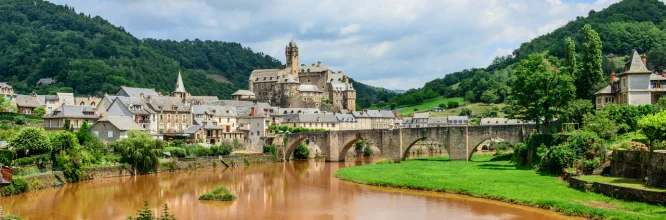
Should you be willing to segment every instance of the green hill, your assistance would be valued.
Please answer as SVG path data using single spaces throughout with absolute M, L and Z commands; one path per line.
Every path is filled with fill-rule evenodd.
M 568 37 L 572 37 L 576 43 L 576 48 L 582 48 L 581 43 L 582 34 L 581 30 L 584 25 L 589 24 L 598 32 L 603 44 L 603 70 L 605 75 L 610 75 L 611 71 L 621 72 L 624 63 L 633 49 L 637 49 L 640 53 L 646 53 L 649 69 L 661 70 L 666 69 L 666 5 L 658 0 L 624 0 L 598 12 L 590 11 L 587 17 L 578 17 L 552 32 L 524 43 L 510 55 L 497 57 L 488 67 L 465 70 L 448 74 L 443 77 L 428 82 L 422 88 L 410 90 L 385 102 L 400 106 L 420 104 L 426 100 L 441 96 L 446 97 L 463 97 L 470 102 L 477 102 L 481 101 L 482 94 L 487 91 L 497 94 L 498 98 L 497 103 L 502 103 L 510 93 L 511 76 L 513 71 L 514 65 L 533 52 L 547 52 L 551 55 L 562 58 L 563 56 L 564 40 Z
M 39 0 L 0 0 L 0 41 L 0 81 L 9 82 L 17 93 L 29 93 L 34 91 L 45 94 L 52 94 L 60 91 L 80 94 L 99 95 L 116 92 L 120 86 L 149 87 L 167 93 L 173 89 L 177 73 L 181 71 L 188 91 L 195 95 L 213 95 L 222 98 L 230 98 L 230 94 L 239 89 L 247 88 L 247 80 L 252 70 L 263 68 L 278 68 L 284 65 L 278 60 L 265 54 L 255 52 L 239 43 L 204 40 L 199 39 L 179 41 L 152 39 L 137 39 L 121 27 L 115 26 L 99 16 L 92 17 L 83 13 L 77 13 L 74 8 L 54 4 Z M 365 99 L 371 102 L 376 100 L 377 90 L 355 81 L 354 85 L 358 92 L 358 99 Z M 51 77 L 57 82 L 53 85 L 36 87 L 36 82 L 41 78 Z

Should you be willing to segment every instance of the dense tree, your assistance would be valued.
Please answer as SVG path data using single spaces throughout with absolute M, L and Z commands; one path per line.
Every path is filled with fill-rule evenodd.
M 593 111 L 594 107 L 593 103 L 589 100 L 585 99 L 577 99 L 572 102 L 566 107 L 562 109 L 561 120 L 564 122 L 577 123 L 582 126 L 583 121 L 583 117 L 588 113 Z
M 115 151 L 120 153 L 121 157 L 121 162 L 127 163 L 131 165 L 133 171 L 136 173 L 144 174 L 156 171 L 159 163 L 159 156 L 161 156 L 163 145 L 161 141 L 153 139 L 150 135 L 144 132 L 136 131 L 130 131 L 127 138 L 114 142 L 111 146 Z
M 32 112 L 32 114 L 38 116 L 42 116 L 46 114 L 46 111 L 44 106 L 39 106 L 35 108 L 34 108 Z
M 494 90 L 487 90 L 482 94 L 481 98 L 481 102 L 482 101 L 487 104 L 491 104 L 496 102 L 498 100 L 498 96 L 496 95 L 496 91 Z
M 0 112 L 16 112 L 16 106 L 7 98 L 3 95 L 0 95 Z
M 650 151 L 654 151 L 654 141 L 661 141 L 666 140 L 666 111 L 662 111 L 656 114 L 646 116 L 638 120 L 638 126 L 641 130 L 648 138 L 650 141 Z
M 612 120 L 608 111 L 600 110 L 593 113 L 586 113 L 583 118 L 584 123 L 583 126 L 583 130 L 596 133 L 599 136 L 605 139 L 609 140 L 615 138 L 619 129 L 615 121 Z
M 75 133 L 77 138 L 79 142 L 79 144 L 83 144 L 87 142 L 93 138 L 93 137 L 89 130 L 90 126 L 86 120 L 84 120 L 81 126 L 77 132 Z
M 551 122 L 558 114 L 558 110 L 568 106 L 573 99 L 576 89 L 573 85 L 573 79 L 567 74 L 562 74 L 557 67 L 557 59 L 546 59 L 543 54 L 536 53 L 529 56 L 519 64 L 514 73 L 516 78 L 512 86 L 511 104 L 513 116 L 528 121 L 532 121 L 536 122 L 537 128 L 541 129 L 542 122 L 548 132 L 550 128 Z
M 28 127 L 23 127 L 18 133 L 15 138 L 10 141 L 9 145 L 14 148 L 19 155 L 31 155 L 50 152 L 52 148 L 49 138 L 46 133 L 42 128 Z
M 602 43 L 598 33 L 589 25 L 585 25 L 582 30 L 583 34 L 582 45 L 582 54 L 580 71 L 576 75 L 574 84 L 575 83 L 578 98 L 587 99 L 591 99 L 597 88 L 597 84 L 601 81 L 603 76 L 602 67 Z
M 564 67 L 567 67 L 566 72 L 571 75 L 574 76 L 576 73 L 577 66 L 576 62 L 576 58 L 575 43 L 571 37 L 567 37 L 565 40 L 564 57 Z

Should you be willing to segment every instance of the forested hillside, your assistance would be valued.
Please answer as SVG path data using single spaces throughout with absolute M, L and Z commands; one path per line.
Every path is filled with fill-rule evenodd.
M 213 95 L 223 98 L 230 98 L 230 94 L 238 89 L 247 88 L 247 80 L 251 70 L 263 68 L 278 68 L 282 66 L 280 61 L 262 53 L 258 53 L 237 43 L 214 41 L 190 40 L 178 41 L 151 39 L 138 39 L 120 27 L 115 26 L 99 16 L 92 17 L 83 13 L 77 13 L 74 8 L 62 6 L 39 0 L 0 0 L 0 77 L 0 81 L 9 82 L 17 93 L 29 93 L 34 91 L 43 94 L 52 94 L 56 92 L 74 92 L 78 95 L 101 95 L 106 92 L 114 94 L 121 86 L 150 87 L 166 93 L 172 91 L 178 71 L 182 72 L 184 82 L 188 91 L 195 95 Z M 374 103 L 377 89 L 358 83 L 354 83 L 360 98 Z M 49 86 L 35 86 L 38 79 L 47 77 L 53 78 L 57 83 Z
M 425 84 L 423 88 L 410 90 L 391 99 L 379 100 L 387 103 L 391 103 L 395 106 L 414 105 L 428 99 L 440 96 L 447 97 L 462 97 L 471 102 L 486 102 L 490 101 L 501 104 L 510 92 L 511 78 L 515 64 L 533 53 L 548 52 L 549 55 L 564 58 L 564 42 L 567 37 L 571 37 L 575 43 L 576 48 L 582 48 L 582 29 L 584 25 L 590 24 L 592 28 L 598 32 L 602 42 L 602 51 L 604 55 L 602 59 L 602 64 L 604 75 L 608 76 L 612 71 L 621 72 L 624 64 L 633 49 L 647 54 L 648 68 L 655 70 L 662 70 L 666 68 L 666 5 L 658 0 L 625 0 L 608 7 L 600 12 L 590 11 L 587 17 L 579 17 L 549 34 L 538 37 L 529 42 L 524 43 L 509 56 L 497 57 L 487 68 L 472 69 L 448 74 L 442 78 L 433 80 Z

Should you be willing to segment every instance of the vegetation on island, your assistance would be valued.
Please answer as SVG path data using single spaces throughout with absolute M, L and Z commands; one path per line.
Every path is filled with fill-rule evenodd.
M 232 201 L 236 199 L 236 196 L 229 191 L 225 186 L 217 186 L 213 191 L 203 194 L 199 197 L 199 200 L 206 200 L 225 201 Z
M 176 220 L 177 218 L 173 215 L 169 213 L 169 209 L 167 204 L 166 203 L 163 205 L 163 209 L 162 214 L 158 216 L 159 215 L 155 214 L 149 205 L 148 201 L 144 199 L 144 205 L 138 211 L 137 209 L 136 217 L 128 216 L 127 219 L 130 220 Z
M 554 210 L 569 215 L 593 218 L 618 219 L 661 219 L 666 218 L 666 207 L 638 202 L 629 202 L 589 192 L 584 192 L 568 187 L 568 183 L 561 181 L 557 176 L 540 173 L 518 167 L 509 160 L 499 160 L 494 156 L 487 154 L 474 154 L 471 161 L 450 161 L 448 156 L 410 159 L 397 164 L 383 163 L 374 165 L 358 166 L 340 169 L 335 175 L 342 179 L 364 184 L 463 194 L 514 203 Z

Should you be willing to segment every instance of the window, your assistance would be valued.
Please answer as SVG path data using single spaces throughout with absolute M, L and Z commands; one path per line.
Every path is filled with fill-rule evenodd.
M 114 134 L 114 132 L 112 131 L 108 131 L 108 133 L 107 137 L 109 138 L 113 138 Z
M 52 107 L 48 107 L 48 112 L 46 113 L 51 113 L 52 111 Z
M 661 84 L 663 84 L 659 81 L 656 82 L 656 87 L 657 89 L 661 89 Z
M 55 104 L 55 100 L 49 100 L 49 104 Z

